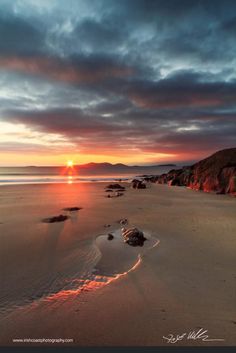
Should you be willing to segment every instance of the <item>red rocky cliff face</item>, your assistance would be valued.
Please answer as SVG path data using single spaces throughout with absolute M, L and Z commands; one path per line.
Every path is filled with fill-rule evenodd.
M 159 183 L 167 183 L 170 185 L 186 186 L 198 190 L 202 190 L 206 192 L 215 192 L 221 194 L 231 194 L 236 196 L 236 148 L 232 148 L 216 152 L 211 156 L 197 163 L 190 167 L 186 167 L 182 169 L 170 171 L 168 174 L 160 176 L 157 181 Z

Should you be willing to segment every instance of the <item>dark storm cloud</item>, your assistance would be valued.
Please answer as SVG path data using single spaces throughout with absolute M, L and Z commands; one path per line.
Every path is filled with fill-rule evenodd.
M 128 89 L 128 94 L 131 100 L 139 106 L 152 109 L 161 108 L 194 106 L 195 107 L 208 106 L 215 107 L 213 106 L 235 105 L 236 99 L 236 82 L 227 83 L 223 82 L 206 82 L 203 76 L 204 82 L 195 80 L 194 75 L 183 73 L 180 72 L 173 76 L 156 82 L 144 82 Z
M 112 3 L 115 8 L 115 11 L 121 14 L 129 16 L 130 21 L 142 23 L 147 22 L 153 22 L 167 25 L 172 26 L 179 22 L 183 23 L 183 21 L 187 23 L 188 27 L 191 28 L 192 23 L 188 23 L 190 18 L 195 18 L 194 23 L 203 20 L 207 17 L 209 19 L 218 21 L 223 19 L 227 16 L 234 17 L 235 15 L 233 11 L 236 5 L 234 0 L 227 0 L 223 2 L 220 0 L 167 0 L 120 0 L 119 2 L 106 0 L 102 2 L 107 5 Z
M 186 149 L 195 155 L 200 151 L 212 151 L 216 149 L 235 145 L 236 103 L 236 68 L 235 21 L 236 1 L 184 0 L 121 0 L 41 2 L 36 5 L 29 1 L 2 2 L 0 20 L 0 101 L 1 121 L 23 124 L 35 131 L 61 135 L 84 152 L 102 153 L 102 151 L 137 150 L 141 152 L 173 153 L 177 151 L 181 155 Z
M 221 29 L 227 33 L 225 34 L 229 34 L 233 36 L 234 38 L 236 35 L 236 16 L 233 17 L 228 20 L 227 20 L 222 24 Z
M 102 51 L 115 49 L 116 45 L 120 45 L 126 40 L 126 33 L 123 27 L 108 20 L 106 20 L 99 22 L 95 20 L 90 19 L 86 19 L 79 24 L 78 23 L 73 32 L 73 35 L 78 38 L 78 43 L 82 42 L 84 46 L 88 49 L 92 50 L 95 48 L 99 51 L 102 47 Z
M 45 48 L 45 33 L 27 21 L 17 16 L 11 16 L 7 15 L 5 16 L 1 12 L 0 17 L 0 56 L 16 55 L 20 55 L 25 54 L 34 55 L 44 50 Z
M 15 124 L 20 123 L 30 127 L 34 131 L 39 131 L 43 133 L 54 133 L 59 134 L 78 147 L 80 152 L 92 153 L 96 153 L 124 151 L 132 149 L 138 151 L 154 153 L 157 151 L 160 153 L 172 153 L 175 151 L 181 154 L 188 145 L 188 151 L 192 153 L 204 150 L 211 151 L 215 146 L 218 148 L 229 147 L 235 143 L 236 129 L 235 122 L 236 112 L 228 119 L 227 115 L 218 116 L 212 121 L 213 117 L 209 118 L 193 119 L 186 118 L 181 121 L 177 116 L 178 111 L 162 112 L 161 118 L 158 114 L 139 119 L 134 109 L 123 114 L 119 112 L 119 120 L 117 116 L 102 116 L 85 114 L 81 109 L 62 109 L 40 112 L 11 112 L 11 116 L 6 120 Z

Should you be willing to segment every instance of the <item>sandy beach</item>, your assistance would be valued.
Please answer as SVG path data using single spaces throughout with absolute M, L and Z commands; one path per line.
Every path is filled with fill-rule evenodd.
M 0 187 L 0 266 L 1 278 L 0 345 L 21 345 L 13 339 L 35 338 L 52 338 L 73 339 L 72 345 L 85 346 L 154 346 L 171 345 L 163 336 L 187 334 L 174 345 L 235 345 L 236 313 L 235 274 L 236 218 L 236 199 L 230 196 L 210 194 L 191 190 L 186 188 L 152 184 L 145 190 L 133 190 L 125 182 L 126 190 L 122 197 L 108 198 L 104 190 L 107 183 L 83 183 L 77 184 L 12 185 Z M 126 245 L 124 258 L 116 251 L 109 260 L 109 250 L 100 253 L 96 241 L 98 236 L 114 232 L 121 227 L 117 221 L 126 217 L 130 223 L 160 242 L 152 247 L 152 242 L 139 249 Z M 106 270 L 112 263 L 115 276 L 95 281 L 94 269 L 100 260 L 106 261 Z M 74 206 L 83 207 L 77 212 L 69 213 L 70 218 L 64 222 L 52 224 L 42 223 L 44 218 L 66 213 L 63 208 Z M 221 341 L 204 341 L 200 339 L 187 339 L 188 333 L 201 328 L 207 331 L 208 339 L 224 339 Z M 27 345 L 37 343 L 21 343 Z

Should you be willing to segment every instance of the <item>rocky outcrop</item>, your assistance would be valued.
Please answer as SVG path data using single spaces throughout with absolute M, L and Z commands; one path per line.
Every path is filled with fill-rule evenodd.
M 198 190 L 202 190 L 208 192 L 212 191 L 223 194 L 227 193 L 234 194 L 236 193 L 235 181 L 236 179 L 236 148 L 231 149 L 220 151 L 209 157 L 199 162 L 192 166 L 192 170 L 191 177 L 189 183 L 189 187 Z
M 133 179 L 131 183 L 131 187 L 135 189 L 146 189 L 146 185 L 142 180 L 134 179 Z
M 124 242 L 132 246 L 143 246 L 144 242 L 146 239 L 144 236 L 143 232 L 139 230 L 136 228 L 122 228 L 122 235 L 124 239 Z
M 142 175 L 138 177 L 141 177 L 143 181 L 148 182 L 156 183 L 158 181 L 158 177 L 160 176 L 154 175 Z
M 181 168 L 183 169 L 171 170 L 169 173 L 158 176 L 156 182 L 160 184 L 167 184 L 171 186 L 186 186 L 196 190 L 201 190 L 207 192 L 214 192 L 218 194 L 227 194 L 236 195 L 236 148 L 232 148 L 216 152 L 216 153 L 211 156 L 191 166 Z

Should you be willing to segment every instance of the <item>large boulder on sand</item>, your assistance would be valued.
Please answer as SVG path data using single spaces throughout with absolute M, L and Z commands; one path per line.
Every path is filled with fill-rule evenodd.
M 135 189 L 146 189 L 146 185 L 142 180 L 134 179 L 133 179 L 131 183 L 131 187 Z
M 143 244 L 146 239 L 144 236 L 143 232 L 139 230 L 136 228 L 122 228 L 122 235 L 124 239 L 124 242 L 127 243 L 132 246 L 143 246 Z

